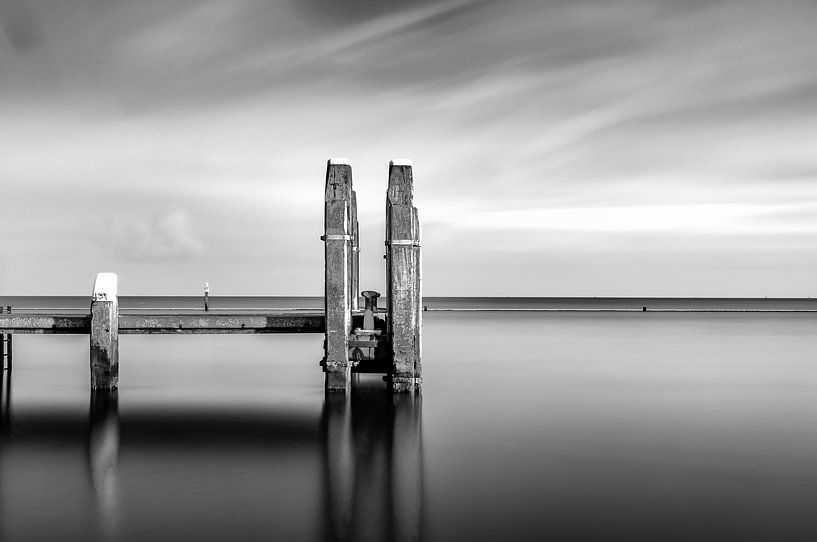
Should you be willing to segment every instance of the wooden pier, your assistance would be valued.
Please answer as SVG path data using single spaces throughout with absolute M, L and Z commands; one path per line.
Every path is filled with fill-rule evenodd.
M 359 262 L 360 250 L 356 195 L 352 186 L 352 167 L 348 160 L 334 159 L 327 163 L 323 240 L 325 244 L 325 309 L 290 309 L 231 312 L 212 310 L 206 301 L 202 311 L 171 311 L 159 309 L 135 312 L 120 311 L 118 300 L 118 276 L 114 273 L 100 273 L 96 276 L 88 313 L 79 313 L 63 310 L 18 312 L 8 308 L 0 313 L 0 331 L 2 338 L 3 370 L 12 370 L 12 338 L 14 334 L 88 334 L 90 338 L 90 381 L 92 390 L 113 390 L 119 387 L 119 334 L 325 333 L 324 356 L 321 364 L 325 373 L 325 387 L 328 392 L 349 392 L 352 388 L 352 372 L 382 373 L 394 392 L 419 393 L 422 384 L 421 337 L 421 253 L 418 215 L 413 203 L 413 173 L 410 161 L 396 160 L 390 162 L 386 203 L 385 261 L 386 275 L 386 308 L 377 307 L 378 292 L 364 291 L 365 308 L 360 308 Z

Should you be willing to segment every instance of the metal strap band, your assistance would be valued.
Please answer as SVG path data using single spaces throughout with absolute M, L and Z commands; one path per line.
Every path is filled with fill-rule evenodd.
M 336 240 L 352 240 L 353 236 L 349 235 L 335 234 L 328 234 L 330 235 L 325 235 L 321 236 L 321 240 L 325 241 Z
M 386 241 L 386 246 L 392 245 L 393 246 L 397 245 L 410 246 L 420 246 L 419 241 L 411 240 L 393 240 L 389 241 Z

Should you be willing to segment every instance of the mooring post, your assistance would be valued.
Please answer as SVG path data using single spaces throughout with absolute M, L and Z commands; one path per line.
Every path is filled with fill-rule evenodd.
M 408 392 L 419 391 L 421 387 L 420 368 L 420 292 L 419 224 L 413 202 L 413 184 L 412 163 L 407 160 L 394 160 L 390 162 L 386 212 L 386 250 L 388 317 L 388 336 L 392 351 L 392 365 L 389 377 L 393 392 Z
M 351 325 L 351 292 L 350 277 L 351 227 L 351 214 L 350 209 L 352 190 L 352 173 L 350 161 L 342 159 L 328 160 L 325 190 L 325 234 L 323 238 L 325 242 L 325 311 L 326 331 L 324 368 L 326 375 L 325 383 L 327 392 L 345 392 L 351 390 L 351 366 L 349 362 L 348 341 Z
M 119 316 L 117 290 L 117 275 L 113 273 L 99 273 L 96 277 L 91 305 L 90 354 L 91 386 L 92 390 L 113 390 L 118 388 L 119 365 L 118 338 L 118 320 Z
M 350 213 L 351 235 L 350 268 L 350 287 L 351 309 L 354 311 L 359 310 L 359 297 L 360 299 L 359 278 L 360 247 L 359 238 L 359 229 L 356 192 L 352 189 L 351 194 Z

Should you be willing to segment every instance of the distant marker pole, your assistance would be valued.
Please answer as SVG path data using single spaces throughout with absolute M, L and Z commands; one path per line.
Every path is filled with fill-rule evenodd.
M 204 290 L 204 309 L 205 311 L 209 311 L 209 283 L 205 281 Z

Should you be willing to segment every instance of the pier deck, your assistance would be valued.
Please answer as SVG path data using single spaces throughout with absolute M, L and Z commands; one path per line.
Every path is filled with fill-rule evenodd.
M 189 334 L 321 333 L 325 333 L 325 314 L 323 309 L 282 309 L 270 311 L 235 312 L 227 311 L 187 311 L 183 313 L 158 310 L 154 311 L 124 312 L 119 313 L 119 334 Z M 0 334 L 89 334 L 91 330 L 91 314 L 74 311 L 53 311 L 40 310 L 27 313 L 0 314 Z

